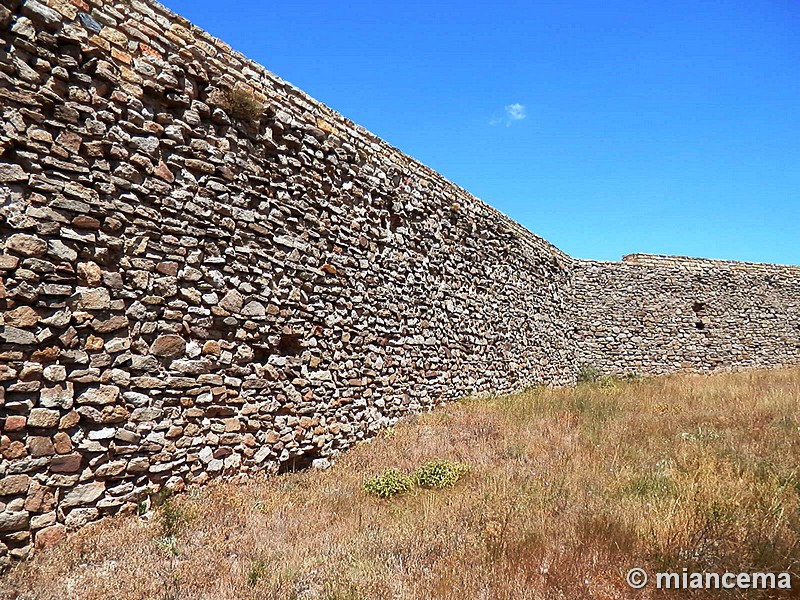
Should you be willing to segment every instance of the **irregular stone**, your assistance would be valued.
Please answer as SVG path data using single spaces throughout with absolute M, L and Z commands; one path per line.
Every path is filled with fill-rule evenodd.
M 29 512 L 22 510 L 24 511 L 12 512 L 8 511 L 0 512 L 0 532 L 7 532 L 25 530 L 29 525 Z
M 259 302 L 255 301 L 251 301 L 244 306 L 242 310 L 242 314 L 246 316 L 255 317 L 261 317 L 266 314 L 266 310 L 263 304 Z
M 163 414 L 163 410 L 155 407 L 145 407 L 141 408 L 138 408 L 134 410 L 130 417 L 132 421 L 154 421 L 160 419 Z
M 153 174 L 163 180 L 169 183 L 173 183 L 175 180 L 175 176 L 164 162 L 160 161 L 154 169 Z
M 90 334 L 87 338 L 84 344 L 84 350 L 88 352 L 94 352 L 102 350 L 104 346 L 104 340 L 101 338 Z
M 26 494 L 31 480 L 29 476 L 25 474 L 20 474 L 16 475 L 10 475 L 4 478 L 0 479 L 0 496 L 4 496 Z
M 45 367 L 43 371 L 43 375 L 46 380 L 52 382 L 62 382 L 66 380 L 66 368 L 62 365 L 50 365 Z
M 60 524 L 57 524 L 47 527 L 36 532 L 34 539 L 34 544 L 37 549 L 43 549 L 57 545 L 66 540 L 67 531 L 65 525 Z
M 237 290 L 231 290 L 219 301 L 219 306 L 230 312 L 237 313 L 242 309 L 244 300 Z
M 150 463 L 148 459 L 144 457 L 137 457 L 130 460 L 127 467 L 126 471 L 131 474 L 140 474 L 147 473 L 150 467 Z
M 89 440 L 104 440 L 113 438 L 115 434 L 115 430 L 112 426 L 98 430 L 89 431 L 88 436 Z
M 16 268 L 19 263 L 19 258 L 15 256 L 4 254 L 0 254 L 0 270 L 5 271 L 10 271 Z
M 11 326 L 23 328 L 27 328 L 35 326 L 39 321 L 39 315 L 34 309 L 28 306 L 22 306 L 5 313 L 5 324 Z
M 202 354 L 202 350 L 199 344 L 193 340 L 190 340 L 186 346 L 186 354 L 191 358 L 197 358 Z
M 28 494 L 25 500 L 24 509 L 33 513 L 38 513 L 50 511 L 55 507 L 56 501 L 55 495 L 49 487 L 42 485 L 34 479 L 28 489 Z
M 58 426 L 60 415 L 59 411 L 43 408 L 33 408 L 29 414 L 28 419 L 28 427 L 35 428 L 52 428 Z
M 59 505 L 61 509 L 65 509 L 90 504 L 102 496 L 105 491 L 105 482 L 99 481 L 93 482 L 77 486 L 68 492 L 61 501 Z
M 77 215 L 72 221 L 72 225 L 77 228 L 80 229 L 94 230 L 95 231 L 99 230 L 101 226 L 101 222 L 95 218 L 84 215 Z M 90 283 L 86 283 L 83 285 L 95 285 Z
M 76 399 L 77 404 L 102 405 L 112 404 L 116 402 L 119 396 L 119 387 L 110 385 L 102 385 L 98 387 L 93 387 L 86 390 Z
M 25 234 L 12 234 L 6 242 L 6 250 L 25 256 L 40 257 L 45 255 L 48 247 L 45 241 L 37 237 Z
M 72 262 L 77 259 L 78 253 L 60 240 L 48 240 L 48 255 L 67 262 Z
M 52 31 L 56 30 L 61 22 L 62 17 L 59 13 L 45 5 L 35 0 L 25 0 L 22 7 L 22 14 Z
M 65 430 L 66 429 L 70 429 L 74 427 L 78 424 L 80 419 L 80 415 L 76 411 L 72 410 L 61 418 L 59 422 L 59 429 Z
M 25 444 L 19 440 L 11 441 L 6 437 L 1 447 L 2 449 L 2 456 L 9 460 L 13 460 L 23 458 L 27 456 Z
M 106 478 L 115 477 L 124 473 L 128 462 L 122 460 L 107 463 L 98 467 L 94 475 L 99 478 Z
M 64 524 L 68 531 L 74 531 L 99 518 L 99 511 L 95 508 L 78 508 L 73 510 L 66 516 Z
M 39 404 L 45 408 L 59 408 L 68 409 L 72 408 L 74 395 L 73 386 L 70 382 L 64 385 L 58 385 L 51 387 L 42 388 L 40 392 L 40 397 Z
M 223 420 L 224 428 L 225 432 L 236 432 L 241 431 L 241 424 L 238 418 L 227 419 Z
M 82 459 L 81 455 L 76 453 L 64 455 L 52 457 L 50 464 L 50 470 L 55 473 L 76 473 L 81 470 Z
M 17 432 L 22 430 L 26 427 L 27 419 L 25 416 L 17 415 L 11 415 L 6 418 L 5 424 L 3 430 L 6 432 Z
M 159 368 L 159 364 L 157 358 L 153 356 L 149 356 L 131 355 L 131 369 L 135 371 L 144 371 L 146 372 L 155 371 Z
M 110 308 L 111 299 L 108 290 L 104 288 L 92 288 L 80 287 L 76 290 L 77 298 L 77 308 L 84 310 L 106 310 Z
M 205 355 L 220 356 L 221 352 L 221 347 L 218 341 L 214 340 L 210 340 L 205 342 L 202 348 L 202 353 Z
M 78 278 L 81 285 L 92 287 L 100 286 L 103 281 L 103 276 L 101 268 L 96 263 L 89 261 L 90 262 L 79 263 L 77 267 Z
M 72 442 L 70 436 L 62 431 L 60 431 L 54 435 L 53 440 L 53 444 L 55 451 L 59 454 L 67 454 L 72 451 Z
M 184 163 L 186 168 L 192 171 L 196 171 L 202 173 L 209 174 L 213 174 L 216 170 L 213 164 L 201 160 L 195 159 L 185 159 Z
M 131 343 L 130 338 L 114 338 L 105 343 L 105 348 L 108 353 L 114 354 L 130 349 Z
M 319 470 L 325 470 L 329 469 L 332 465 L 331 461 L 327 458 L 320 458 L 312 460 L 312 468 Z
M 20 165 L 5 163 L 0 163 L 0 183 L 8 183 L 25 182 L 29 179 L 27 175 Z
M 128 444 L 138 444 L 141 438 L 140 434 L 124 429 L 118 429 L 115 435 L 115 439 Z
M 30 456 L 35 457 L 52 456 L 55 452 L 52 441 L 49 437 L 41 436 L 29 436 L 27 439 L 27 446 Z
M 19 372 L 15 369 L 8 365 L 0 365 L 0 381 L 12 381 L 18 379 Z
M 91 326 L 94 331 L 98 333 L 111 333 L 128 327 L 129 323 L 128 318 L 123 315 L 114 315 L 107 319 L 92 319 Z M 105 288 L 97 288 L 101 290 Z
M 186 347 L 186 343 L 184 339 L 177 335 L 168 334 L 160 336 L 154 341 L 150 348 L 150 353 L 159 357 L 175 357 L 184 354 Z
M 10 326 L 5 326 L 0 332 L 0 338 L 7 343 L 22 345 L 34 345 L 38 343 L 35 334 L 29 331 Z
M 50 512 L 48 513 L 39 515 L 35 515 L 31 517 L 30 526 L 32 530 L 35 530 L 45 528 L 54 525 L 57 521 L 55 512 Z

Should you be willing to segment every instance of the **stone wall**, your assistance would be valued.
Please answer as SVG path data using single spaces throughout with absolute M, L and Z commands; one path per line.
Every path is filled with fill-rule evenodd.
M 681 371 L 705 371 L 800 364 L 800 267 L 634 254 L 624 257 L 623 262 L 574 261 L 574 330 L 577 362 L 608 374 L 660 374 Z
M 154 2 L 82 0 L 0 0 L 0 434 L 0 566 L 62 539 L 66 531 L 135 505 L 163 487 L 175 490 L 213 478 L 268 473 L 325 461 L 405 414 L 469 395 L 510 392 L 535 384 L 570 385 L 582 363 L 609 373 L 649 373 L 800 363 L 800 268 L 634 255 L 621 264 L 576 261 L 475 198 Z
M 0 341 L 0 563 L 22 557 L 92 520 L 128 508 L 162 486 L 178 490 L 216 476 L 271 472 L 330 457 L 406 413 L 472 394 L 510 391 L 533 384 L 568 384 L 574 381 L 574 360 L 567 319 L 571 277 L 570 258 L 506 217 L 155 3 L 88 0 L 0 0 Z

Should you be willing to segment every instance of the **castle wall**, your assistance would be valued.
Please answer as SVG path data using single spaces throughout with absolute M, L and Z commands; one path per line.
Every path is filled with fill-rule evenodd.
M 568 384 L 574 382 L 574 360 L 567 319 L 571 283 L 570 258 L 490 207 L 153 2 L 85 0 L 0 0 L 0 352 L 0 562 L 22 557 L 107 514 L 134 507 L 143 496 L 164 486 L 176 489 L 214 477 L 275 471 L 334 455 L 406 413 L 467 395 L 513 391 L 532 384 Z M 252 97 L 266 110 L 252 118 Z
M 647 255 L 628 255 L 620 262 L 574 261 L 574 328 L 576 361 L 607 374 L 660 374 L 681 371 L 705 371 L 800 364 L 800 267 Z
M 275 472 L 330 458 L 404 415 L 464 396 L 515 391 L 531 385 L 570 385 L 582 364 L 610 374 L 645 374 L 800 364 L 800 268 L 633 254 L 620 263 L 575 260 L 430 170 L 153 2 L 82 0 L 0 0 L 0 466 L 0 566 L 62 539 L 67 531 L 121 510 L 133 510 L 141 499 L 164 487 L 176 490 L 214 478 Z

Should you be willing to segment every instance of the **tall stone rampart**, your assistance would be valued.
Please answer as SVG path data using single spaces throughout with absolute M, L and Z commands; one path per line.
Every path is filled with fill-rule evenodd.
M 153 2 L 81 0 L 0 0 L 0 311 L 0 562 L 22 557 L 63 537 L 65 531 L 127 508 L 161 487 L 180 489 L 212 477 L 275 471 L 330 457 L 406 413 L 466 395 L 512 391 L 532 384 L 570 384 L 576 377 L 568 316 L 571 258 L 433 172 Z
M 62 539 L 66 531 L 127 508 L 163 488 L 178 490 L 217 477 L 269 473 L 325 461 L 403 415 L 468 395 L 511 392 L 532 385 L 571 385 L 581 364 L 612 374 L 645 374 L 800 364 L 800 268 L 633 254 L 619 263 L 574 260 L 487 205 L 154 2 L 83 0 L 0 0 L 0 463 L 0 566 Z

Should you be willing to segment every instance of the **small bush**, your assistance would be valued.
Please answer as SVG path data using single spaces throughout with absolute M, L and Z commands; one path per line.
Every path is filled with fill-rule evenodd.
M 155 541 L 157 545 L 168 553 L 174 556 L 178 556 L 179 554 L 177 547 L 177 538 L 173 535 L 168 536 L 164 536 L 156 539 Z
M 595 383 L 599 381 L 602 376 L 600 372 L 597 368 L 590 365 L 583 365 L 578 369 L 577 380 L 578 383 Z
M 146 497 L 137 501 L 136 506 L 136 510 L 137 516 L 143 516 L 149 511 L 150 503 Z
M 649 473 L 631 479 L 624 488 L 623 492 L 628 495 L 640 498 L 659 498 L 673 495 L 676 487 L 669 475 L 662 473 Z
M 435 460 L 427 463 L 418 469 L 414 474 L 414 482 L 421 487 L 436 488 L 453 487 L 458 480 L 469 470 L 465 465 L 445 460 Z
M 369 493 L 384 498 L 388 498 L 398 494 L 406 492 L 412 489 L 414 484 L 414 480 L 396 469 L 389 469 L 381 474 L 366 480 L 363 485 L 364 490 Z
M 169 501 L 161 506 L 159 514 L 159 520 L 161 527 L 162 537 L 166 538 L 171 537 L 175 537 L 181 528 L 186 524 L 188 520 L 184 510 L 171 501 Z
M 262 560 L 256 560 L 252 562 L 250 570 L 248 574 L 248 585 L 251 587 L 256 587 L 259 582 L 265 574 L 267 570 L 267 563 Z
M 253 123 L 259 121 L 263 113 L 265 107 L 263 103 L 252 89 L 245 86 L 239 86 L 215 92 L 212 97 L 212 102 L 218 106 L 223 110 L 231 117 L 246 123 Z

